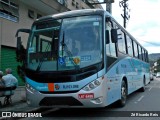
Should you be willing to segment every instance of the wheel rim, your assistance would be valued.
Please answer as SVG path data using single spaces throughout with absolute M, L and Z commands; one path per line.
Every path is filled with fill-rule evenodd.
M 122 97 L 122 102 L 125 103 L 126 101 L 126 86 L 124 82 L 121 89 L 121 97 L 122 95 L 121 99 Z

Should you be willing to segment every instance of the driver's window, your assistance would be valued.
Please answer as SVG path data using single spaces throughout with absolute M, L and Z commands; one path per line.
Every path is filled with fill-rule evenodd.
M 107 55 L 114 57 L 117 57 L 116 52 L 116 48 L 115 43 L 112 43 L 111 38 L 111 31 L 112 27 L 110 22 L 106 22 L 106 30 L 110 31 L 109 32 L 109 38 L 108 36 L 109 40 L 109 44 L 106 44 L 106 51 Z

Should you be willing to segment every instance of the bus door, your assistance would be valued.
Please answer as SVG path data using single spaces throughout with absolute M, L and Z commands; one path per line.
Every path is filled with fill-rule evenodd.
M 119 95 L 118 91 L 119 85 L 118 75 L 117 72 L 118 66 L 116 65 L 117 57 L 116 42 L 112 40 L 112 35 L 111 37 L 112 32 L 111 32 L 113 28 L 112 25 L 111 21 L 106 21 L 106 61 L 107 77 L 107 103 L 109 104 L 117 100 Z

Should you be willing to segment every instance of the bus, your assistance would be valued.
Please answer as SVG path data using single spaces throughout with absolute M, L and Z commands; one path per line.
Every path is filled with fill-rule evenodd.
M 75 108 L 91 108 L 104 107 L 116 102 L 117 102 L 119 106 L 123 106 L 126 104 L 127 96 L 137 90 L 145 91 L 145 87 L 149 82 L 149 68 L 148 53 L 146 49 L 130 34 L 106 11 L 99 9 L 86 9 L 82 10 L 77 10 L 60 13 L 43 17 L 35 21 L 30 29 L 19 29 L 16 34 L 17 40 L 17 60 L 22 62 L 22 66 L 19 66 L 19 71 L 23 71 L 25 78 L 27 102 L 29 106 L 51 107 L 68 108 L 68 107 Z M 29 34 L 26 48 L 22 43 L 20 32 Z

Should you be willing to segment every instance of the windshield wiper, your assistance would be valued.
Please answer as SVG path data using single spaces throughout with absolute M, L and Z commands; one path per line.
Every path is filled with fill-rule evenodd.
M 62 57 L 64 57 L 64 51 L 67 53 L 69 58 L 72 62 L 72 63 L 76 69 L 79 69 L 79 65 L 77 65 L 74 61 L 73 56 L 71 52 L 72 51 L 69 51 L 68 47 L 64 41 L 65 39 L 65 32 L 63 32 L 63 36 L 61 44 L 62 46 Z
M 41 58 L 40 64 L 39 62 L 37 69 L 35 70 L 38 71 L 39 71 L 41 67 L 43 62 L 44 62 L 44 59 L 42 58 L 46 58 L 48 55 L 48 53 L 44 53 Z M 51 44 L 47 43 L 49 44 L 47 45 L 45 51 L 44 52 L 48 51 L 49 48 Z

